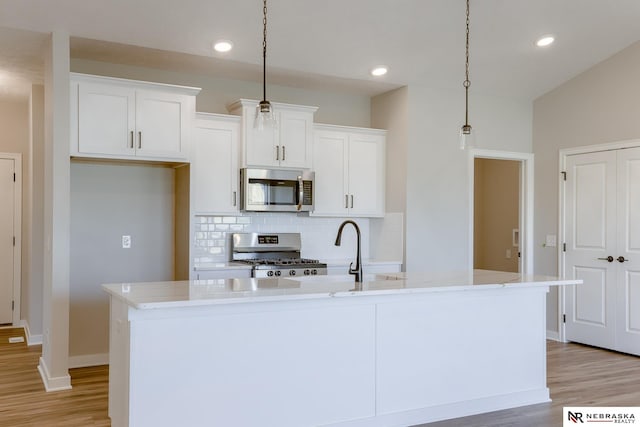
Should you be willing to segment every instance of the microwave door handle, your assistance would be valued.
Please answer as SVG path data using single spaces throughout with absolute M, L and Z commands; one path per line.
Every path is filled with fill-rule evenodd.
M 300 211 L 302 207 L 304 195 L 304 191 L 303 184 L 302 176 L 297 176 L 298 182 L 298 201 L 297 210 Z

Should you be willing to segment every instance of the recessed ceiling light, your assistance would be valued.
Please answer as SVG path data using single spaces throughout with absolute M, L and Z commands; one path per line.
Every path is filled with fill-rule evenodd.
M 230 51 L 233 47 L 233 43 L 231 41 L 227 40 L 221 40 L 214 43 L 214 50 L 221 53 L 225 53 Z
M 536 46 L 541 47 L 545 47 L 551 45 L 555 40 L 554 36 L 548 35 L 542 37 L 536 41 Z
M 374 76 L 382 76 L 386 74 L 388 70 L 386 66 L 377 66 L 371 70 L 371 75 Z

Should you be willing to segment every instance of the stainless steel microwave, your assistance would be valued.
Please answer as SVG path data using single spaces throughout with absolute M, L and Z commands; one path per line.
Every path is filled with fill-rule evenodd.
M 240 170 L 240 188 L 241 202 L 240 207 L 242 211 L 271 212 L 308 212 L 313 210 L 314 173 L 306 170 L 261 169 L 244 168 Z

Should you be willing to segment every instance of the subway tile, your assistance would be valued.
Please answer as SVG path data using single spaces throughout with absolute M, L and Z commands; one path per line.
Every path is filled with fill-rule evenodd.
M 227 216 L 222 218 L 222 222 L 226 224 L 235 224 L 236 222 L 236 217 L 231 216 Z
M 221 217 L 213 217 L 213 223 L 217 224 L 221 224 L 223 222 L 223 218 Z
M 223 224 L 219 223 L 215 225 L 215 230 L 220 231 L 228 231 L 229 229 L 229 224 Z
M 245 230 L 244 229 L 244 225 L 240 224 L 231 224 L 229 228 L 232 231 L 236 231 L 236 232 Z
M 213 247 L 209 249 L 209 253 L 214 254 L 222 254 L 222 248 L 218 247 Z
M 245 216 L 241 217 L 237 217 L 237 223 L 240 224 L 251 224 L 252 220 L 252 218 L 248 216 Z

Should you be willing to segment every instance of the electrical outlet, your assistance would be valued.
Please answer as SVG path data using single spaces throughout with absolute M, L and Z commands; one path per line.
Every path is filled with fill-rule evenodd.
M 122 248 L 131 248 L 131 236 L 129 235 L 123 235 L 122 238 Z
M 506 259 L 511 259 L 512 255 L 511 249 L 506 249 L 506 251 L 505 255 Z

